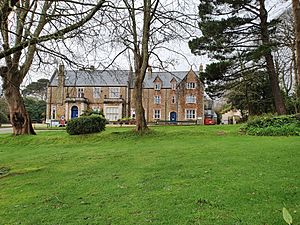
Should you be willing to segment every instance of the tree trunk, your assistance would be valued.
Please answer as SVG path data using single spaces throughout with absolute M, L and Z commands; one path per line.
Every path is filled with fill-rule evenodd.
M 145 117 L 145 111 L 143 107 L 143 79 L 141 79 L 141 75 L 136 75 L 136 77 L 134 89 L 135 110 L 136 116 L 136 128 L 135 128 L 137 132 L 142 133 L 148 130 L 148 128 Z
M 260 6 L 260 19 L 261 21 L 260 25 L 261 31 L 261 36 L 262 42 L 265 47 L 265 51 L 264 54 L 267 66 L 267 70 L 269 77 L 272 93 L 274 99 L 274 103 L 276 111 L 279 115 L 283 115 L 286 114 L 286 110 L 284 101 L 281 92 L 280 93 L 279 81 L 275 68 L 274 62 L 271 50 L 272 47 L 269 34 L 268 25 L 267 18 L 268 20 L 268 15 L 267 11 L 265 7 L 265 0 L 259 0 Z
M 275 71 L 273 57 L 271 53 L 268 53 L 264 55 L 266 60 L 268 73 L 271 87 L 272 93 L 274 99 L 274 103 L 276 111 L 279 115 L 283 115 L 286 114 L 286 110 L 285 105 L 280 89 L 279 84 L 279 80 L 276 72 Z
M 31 120 L 29 115 L 27 111 L 26 110 L 23 99 L 20 93 L 20 84 L 21 82 L 15 80 L 20 76 L 13 76 L 17 74 L 11 74 L 11 72 L 7 72 L 10 74 L 4 74 L 4 77 L 1 73 L 3 80 L 3 84 L 4 94 L 7 101 L 10 113 L 10 120 L 13 127 L 13 134 L 16 135 L 30 134 L 34 135 L 36 134 L 32 126 Z
M 143 83 L 145 76 L 146 70 L 149 64 L 149 51 L 148 47 L 149 43 L 150 28 L 151 20 L 151 0 L 144 0 L 143 10 L 144 15 L 143 20 L 143 27 L 142 46 L 140 50 L 140 45 L 138 41 L 138 37 L 136 27 L 136 22 L 135 18 L 134 9 L 132 9 L 131 14 L 133 22 L 134 52 L 135 75 L 134 96 L 135 101 L 136 119 L 136 132 L 143 133 L 148 130 L 148 128 L 145 117 L 145 111 L 143 107 Z M 159 1 L 157 1 L 156 6 L 157 7 Z
M 296 59 L 296 67 L 297 73 L 296 82 L 298 86 L 300 83 L 300 1 L 298 0 L 292 0 L 293 11 L 294 17 L 295 35 L 295 39 Z

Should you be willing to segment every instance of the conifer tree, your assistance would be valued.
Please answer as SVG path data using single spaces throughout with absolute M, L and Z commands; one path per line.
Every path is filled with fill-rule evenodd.
M 189 42 L 189 46 L 194 54 L 204 54 L 208 53 L 209 57 L 216 62 L 208 66 L 206 76 L 211 80 L 213 85 L 217 81 L 221 81 L 225 88 L 231 88 L 227 84 L 234 86 L 234 82 L 239 82 L 245 73 L 251 71 L 266 71 L 272 92 L 275 109 L 278 114 L 286 114 L 286 108 L 280 90 L 278 76 L 275 70 L 274 62 L 272 54 L 272 49 L 276 47 L 276 43 L 272 41 L 270 37 L 271 33 L 275 31 L 274 22 L 268 22 L 268 14 L 265 4 L 265 0 L 202 0 L 199 6 L 199 16 L 200 18 L 199 27 L 202 32 L 202 36 Z M 258 74 L 266 74 L 264 73 L 255 73 Z

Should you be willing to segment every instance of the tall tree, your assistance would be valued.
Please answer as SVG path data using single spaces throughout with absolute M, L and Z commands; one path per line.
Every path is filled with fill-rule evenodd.
M 292 0 L 292 5 L 294 17 L 295 35 L 296 39 L 295 43 L 296 55 L 297 75 L 297 82 L 299 86 L 300 82 L 300 1 L 298 0 Z M 300 87 L 298 86 L 298 91 L 300 96 Z
M 154 1 L 148 0 L 143 0 L 143 24 L 141 40 L 141 44 L 140 46 L 137 25 L 137 11 L 134 0 L 130 3 L 126 0 L 124 2 L 128 11 L 132 24 L 133 47 L 132 51 L 134 55 L 134 68 L 135 72 L 134 95 L 135 102 L 136 120 L 136 131 L 142 132 L 148 129 L 147 124 L 145 118 L 145 111 L 143 107 L 143 99 L 142 95 L 143 89 L 143 83 L 148 65 L 149 65 L 149 49 L 150 29 L 151 23 L 159 2 L 159 0 Z
M 47 88 L 48 83 L 49 85 L 49 80 L 44 78 L 40 79 L 35 82 L 33 82 L 26 86 L 24 90 L 22 90 L 22 93 L 24 97 L 30 96 L 35 97 L 41 100 L 46 100 Z
M 20 86 L 28 72 L 34 59 L 34 57 L 40 43 L 51 40 L 61 40 L 75 36 L 74 32 L 85 24 L 104 6 L 105 0 L 100 0 L 95 4 L 91 3 L 94 1 L 75 1 L 71 0 L 61 1 L 52 1 L 48 0 L 42 1 L 35 1 L 21 0 L 17 1 L 11 0 L 0 0 L 0 27 L 1 33 L 0 42 L 3 43 L 0 49 L 0 63 L 5 66 L 0 67 L 0 76 L 2 77 L 4 94 L 8 103 L 10 112 L 10 119 L 13 126 L 13 132 L 15 135 L 26 134 L 35 134 L 31 124 L 30 118 L 25 108 L 23 100 L 20 93 Z
M 38 98 L 30 97 L 25 97 L 24 100 L 25 107 L 29 114 L 31 119 L 36 122 L 41 123 L 39 122 L 45 121 L 46 111 L 46 101 L 42 100 Z
M 228 81 L 236 80 L 248 70 L 265 68 L 268 74 L 276 111 L 279 114 L 286 114 L 285 105 L 280 90 L 278 76 L 275 70 L 274 62 L 272 54 L 272 50 L 275 45 L 270 38 L 270 33 L 274 31 L 274 27 L 272 23 L 268 22 L 268 13 L 265 4 L 265 0 L 240 0 L 236 1 L 228 0 L 202 0 L 199 6 L 199 13 L 200 19 L 199 26 L 202 32 L 202 37 L 192 40 L 189 44 L 193 53 L 198 54 L 202 54 L 208 51 L 210 57 L 221 63 L 221 66 L 213 66 L 219 70 L 219 78 Z M 240 66 L 241 58 L 244 63 L 244 67 Z
M 186 8 L 189 4 L 185 1 L 173 1 L 147 0 L 119 0 L 114 2 L 116 11 L 110 15 L 113 29 L 110 29 L 109 35 L 110 43 L 114 44 L 116 48 L 121 48 L 118 55 L 129 52 L 129 57 L 133 58 L 134 70 L 134 97 L 136 117 L 136 131 L 143 132 L 148 129 L 145 118 L 145 114 L 143 106 L 143 84 L 147 69 L 149 65 L 149 60 L 158 62 L 157 67 L 165 68 L 166 62 L 159 54 L 159 50 L 171 51 L 174 54 L 181 54 L 166 46 L 173 40 L 181 40 L 190 38 L 193 27 L 196 21 L 196 15 L 190 12 L 187 12 Z

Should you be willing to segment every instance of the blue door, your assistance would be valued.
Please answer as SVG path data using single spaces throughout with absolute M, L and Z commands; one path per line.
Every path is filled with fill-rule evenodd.
M 78 107 L 77 106 L 73 106 L 71 109 L 71 119 L 79 117 L 78 116 Z
M 176 112 L 171 112 L 170 115 L 170 121 L 172 122 L 176 122 L 177 120 L 177 116 Z

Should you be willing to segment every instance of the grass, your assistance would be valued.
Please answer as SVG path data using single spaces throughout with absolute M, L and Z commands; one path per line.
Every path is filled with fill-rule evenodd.
M 285 224 L 281 211 L 284 206 L 288 209 L 293 217 L 294 224 L 300 224 L 300 137 L 257 137 L 241 135 L 237 126 L 199 126 L 171 127 L 155 127 L 147 136 L 138 136 L 131 132 L 130 128 L 108 128 L 104 133 L 84 136 L 68 136 L 65 131 L 41 132 L 36 136 L 12 137 L 8 135 L 0 135 L 0 224 L 139 224 L 202 224 L 207 225 L 214 224 Z

